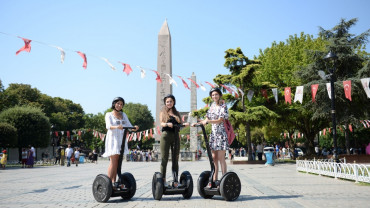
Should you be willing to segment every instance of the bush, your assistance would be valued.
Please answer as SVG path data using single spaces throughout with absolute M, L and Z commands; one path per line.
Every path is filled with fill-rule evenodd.
M 16 147 L 18 142 L 17 131 L 17 129 L 13 126 L 7 123 L 1 122 L 0 123 L 0 147 Z
M 29 145 L 33 145 L 36 147 L 47 147 L 50 141 L 50 125 L 49 120 L 42 111 L 38 108 L 26 106 L 17 106 L 15 107 L 6 109 L 0 113 L 0 120 L 13 126 L 17 129 L 18 141 L 18 145 L 17 143 L 18 148 L 25 147 Z

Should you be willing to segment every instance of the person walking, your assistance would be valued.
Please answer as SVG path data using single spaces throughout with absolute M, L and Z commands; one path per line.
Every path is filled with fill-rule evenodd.
M 75 160 L 76 167 L 78 167 L 80 154 L 79 148 L 75 148 L 74 156 Z
M 178 163 L 179 156 L 180 150 L 180 141 L 176 142 L 175 139 L 179 140 L 178 130 L 176 132 L 176 125 L 182 124 L 180 114 L 175 107 L 176 101 L 175 97 L 171 94 L 165 96 L 163 100 L 164 106 L 160 113 L 160 124 L 162 128 L 162 132 L 160 140 L 160 150 L 162 154 L 162 159 L 160 167 L 160 173 L 162 174 L 164 183 L 166 184 L 166 175 L 167 165 L 169 157 L 169 152 L 170 148 L 174 150 L 172 160 L 172 170 L 176 176 L 173 177 L 177 178 L 179 168 Z M 176 187 L 179 185 L 177 183 L 173 183 L 174 187 Z M 184 123 L 185 126 L 188 126 L 188 123 Z
M 59 146 L 56 150 L 55 155 L 55 165 L 58 164 L 60 164 L 61 153 L 61 149 Z
M 27 148 L 22 148 L 22 168 L 25 168 L 26 167 L 27 157 L 27 153 L 28 153 L 26 149 Z
M 7 155 L 7 150 L 4 149 L 2 152 L 2 156 L 0 162 L 2 169 L 6 169 L 5 168 L 7 164 L 7 159 L 8 153 Z
M 73 149 L 72 149 L 70 144 L 69 144 L 65 151 L 65 156 L 67 160 L 67 166 L 68 168 L 71 164 L 71 160 L 73 153 Z
M 31 168 L 32 168 L 34 163 L 34 159 L 33 154 L 34 156 L 32 148 L 29 144 L 29 148 L 27 152 L 27 158 L 26 167 Z
M 224 125 L 224 120 L 228 118 L 228 110 L 226 104 L 221 100 L 222 94 L 221 90 L 218 88 L 212 88 L 209 93 L 209 96 L 212 98 L 213 102 L 207 112 L 205 120 L 198 122 L 205 126 L 206 124 L 211 123 L 212 125 L 212 130 L 209 136 L 209 144 L 214 162 L 215 168 L 215 172 L 213 176 L 213 181 L 215 181 L 215 184 L 209 184 L 209 186 L 219 186 L 220 182 L 218 179 L 218 175 L 219 167 L 218 162 L 221 166 L 221 170 L 223 175 L 227 172 L 227 167 L 225 159 L 225 154 L 229 147 L 227 134 Z
M 115 97 L 112 102 L 111 109 L 114 111 L 106 113 L 105 117 L 106 129 L 108 130 L 107 135 L 105 141 L 105 151 L 102 157 L 109 157 L 110 161 L 108 168 L 108 176 L 111 180 L 114 185 L 114 189 L 116 189 L 118 184 L 115 183 L 116 181 L 118 162 L 121 149 L 122 141 L 125 140 L 125 144 L 124 155 L 128 154 L 128 148 L 127 139 L 123 138 L 124 132 L 123 127 L 133 127 L 129 120 L 126 114 L 121 110 L 124 106 L 125 102 L 122 97 Z M 140 128 L 137 126 L 135 126 L 135 132 Z

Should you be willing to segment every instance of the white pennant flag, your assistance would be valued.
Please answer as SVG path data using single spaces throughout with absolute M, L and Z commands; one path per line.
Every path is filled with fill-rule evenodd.
M 251 102 L 254 92 L 253 90 L 249 90 L 247 95 L 249 102 Z
M 136 141 L 137 138 L 136 133 L 133 133 L 133 141 Z
M 149 138 L 147 137 L 149 137 L 148 131 L 149 133 L 149 130 L 146 130 L 145 137 Z
M 364 89 L 366 93 L 368 98 L 370 98 L 370 91 L 369 86 L 370 78 L 364 78 L 360 80 L 362 81 L 361 82 Z
M 172 85 L 173 83 L 177 86 L 176 87 L 178 86 L 174 79 L 168 74 L 166 74 L 169 78 L 169 84 Z
M 277 88 L 273 88 L 272 91 L 276 101 L 277 104 L 278 102 L 278 97 Z
M 112 69 L 112 70 L 116 70 L 116 69 L 109 61 L 109 60 L 103 57 L 100 58 L 105 61 Z
M 203 91 L 206 91 L 206 89 L 203 84 L 200 83 L 200 86 Z
M 139 132 L 139 136 L 138 141 L 142 140 L 141 139 L 142 132 Z
M 331 100 L 331 87 L 330 83 L 326 83 L 328 95 Z
M 244 95 L 244 93 L 239 87 L 238 90 L 242 95 L 243 97 Z
M 294 102 L 299 101 L 302 105 L 303 100 L 302 102 L 303 98 L 303 92 L 304 86 L 297 86 L 296 89 L 295 95 Z
M 143 69 L 141 69 L 141 78 L 144 78 L 146 75 L 146 71 Z
M 64 63 L 65 55 L 65 54 L 64 50 L 60 47 L 56 46 L 56 47 L 61 53 L 61 63 Z
M 61 131 L 62 135 L 64 135 L 64 131 Z
M 157 134 L 156 129 L 157 128 L 153 128 L 153 135 L 156 135 Z

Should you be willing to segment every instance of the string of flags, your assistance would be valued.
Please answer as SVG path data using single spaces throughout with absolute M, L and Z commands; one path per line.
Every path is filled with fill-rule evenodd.
M 236 98 L 240 98 L 240 95 L 244 96 L 243 90 L 235 86 L 229 86 L 221 84 L 219 85 L 223 88 Z M 31 44 L 32 40 L 28 39 L 18 36 L 15 37 L 22 39 L 25 45 L 15 52 L 18 56 L 22 51 L 31 53 Z M 173 75 L 171 78 L 171 74 L 163 74 L 168 77 L 170 86 L 171 85 L 177 86 L 177 84 L 173 77 L 176 76 L 182 81 L 183 85 L 186 89 L 190 89 L 188 85 L 182 76 L 178 75 Z M 343 85 L 345 96 L 348 100 L 352 101 L 351 92 L 351 80 L 343 81 Z M 297 86 L 295 92 L 294 103 L 299 102 L 302 104 L 303 100 L 303 92 L 304 86 Z M 370 98 L 370 91 L 369 86 L 370 78 L 361 78 L 361 83 L 368 98 Z M 284 93 L 285 103 L 292 104 L 291 87 L 284 87 Z M 64 63 L 65 55 L 65 50 L 61 47 L 47 44 L 39 41 L 35 41 L 35 42 L 49 46 L 55 48 L 59 50 L 61 54 L 61 63 Z M 128 76 L 134 71 L 129 64 L 118 61 L 123 67 L 123 71 Z M 83 60 L 82 68 L 87 69 L 87 54 L 80 51 L 75 51 Z M 319 84 L 313 84 L 311 86 L 312 102 L 315 102 L 315 99 Z M 195 84 L 196 88 L 205 91 L 207 90 L 201 82 L 198 83 L 190 78 L 186 78 L 191 82 Z M 104 57 L 99 57 L 104 61 L 105 61 L 112 70 L 116 70 L 116 68 L 108 59 Z M 140 69 L 141 78 L 145 78 L 147 69 L 140 66 L 135 66 Z M 155 73 L 157 82 L 162 83 L 162 78 L 157 70 L 149 69 Z M 278 88 L 273 88 L 271 89 L 275 99 L 275 102 L 278 103 Z M 253 90 L 249 90 L 247 94 L 247 97 L 250 103 L 256 91 Z M 268 101 L 268 96 L 267 89 L 261 89 L 261 95 Z M 330 83 L 326 83 L 326 86 L 329 98 L 331 99 L 331 94 Z M 208 84 L 212 88 L 218 86 L 209 82 L 205 81 L 204 83 Z M 2 32 L 1 33 L 10 36 L 15 36 Z

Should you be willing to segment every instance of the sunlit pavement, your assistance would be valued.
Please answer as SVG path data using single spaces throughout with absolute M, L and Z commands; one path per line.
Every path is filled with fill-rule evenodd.
M 129 201 L 123 200 L 119 197 L 114 197 L 104 204 L 96 202 L 92 193 L 92 184 L 95 176 L 101 173 L 107 173 L 108 161 L 99 159 L 98 164 L 87 163 L 81 164 L 77 167 L 73 165 L 69 167 L 63 166 L 54 166 L 36 167 L 31 169 L 11 168 L 4 170 L 0 169 L 0 207 L 111 207 L 169 207 L 173 208 L 184 207 L 223 207 L 306 207 L 369 207 L 370 187 L 348 181 L 310 174 L 297 172 L 294 164 L 284 163 L 273 166 L 257 165 L 231 165 L 228 160 L 228 170 L 236 172 L 241 180 L 242 188 L 239 198 L 235 201 L 230 202 L 224 201 L 221 196 L 216 196 L 211 199 L 203 199 L 196 190 L 198 176 L 204 171 L 210 169 L 208 160 L 204 157 L 201 161 L 191 162 L 180 162 L 180 172 L 187 170 L 191 172 L 194 182 L 194 191 L 192 197 L 188 200 L 183 199 L 182 195 L 166 195 L 159 201 L 154 200 L 152 194 L 152 178 L 155 171 L 159 171 L 160 162 L 124 162 L 122 172 L 131 172 L 136 179 L 137 189 L 135 196 Z M 170 161 L 167 170 L 171 169 Z

